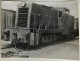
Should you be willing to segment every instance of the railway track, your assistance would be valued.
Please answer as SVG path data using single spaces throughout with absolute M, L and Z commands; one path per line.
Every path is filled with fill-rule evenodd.
M 5 53 L 1 53 L 1 57 L 4 58 L 10 57 L 14 56 L 15 52 L 9 51 Z

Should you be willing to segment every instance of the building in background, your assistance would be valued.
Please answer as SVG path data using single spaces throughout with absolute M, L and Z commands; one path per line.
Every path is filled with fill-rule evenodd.
M 13 10 L 3 9 L 1 11 L 1 38 L 3 38 L 4 32 L 5 30 L 10 28 L 11 26 L 14 27 L 15 21 L 15 17 L 16 11 Z

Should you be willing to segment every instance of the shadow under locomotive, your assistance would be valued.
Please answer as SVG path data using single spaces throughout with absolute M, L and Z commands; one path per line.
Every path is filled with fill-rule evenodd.
M 24 43 L 19 43 L 16 45 L 16 48 L 26 50 L 26 49 L 31 50 L 36 50 L 41 49 L 45 47 L 53 46 L 59 44 L 66 43 L 64 42 L 69 42 L 80 39 L 78 38 L 74 38 L 76 39 L 65 39 L 64 41 L 64 39 L 53 41 L 55 42 L 50 42 L 41 44 L 36 46 L 29 46 L 28 48 L 28 44 Z M 12 47 L 15 47 L 15 46 L 12 45 Z

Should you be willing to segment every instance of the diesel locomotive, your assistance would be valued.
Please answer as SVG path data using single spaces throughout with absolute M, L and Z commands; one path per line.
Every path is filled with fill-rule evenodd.
M 29 4 L 25 3 L 22 3 L 18 4 L 16 15 L 15 25 L 14 27 L 10 27 L 10 29 L 9 30 L 5 32 L 6 38 L 8 33 L 9 34 L 8 37 L 11 42 L 12 40 L 12 44 L 23 43 L 25 43 L 29 45 L 29 46 L 33 46 L 41 44 L 41 43 L 54 42 L 54 41 L 66 38 L 75 38 L 75 34 L 74 23 L 74 18 L 71 14 L 70 16 L 70 10 L 64 7 L 64 8 L 55 7 L 51 7 L 43 5 L 40 5 L 35 3 Z

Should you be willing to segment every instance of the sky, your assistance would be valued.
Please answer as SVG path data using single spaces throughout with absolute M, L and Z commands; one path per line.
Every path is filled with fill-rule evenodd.
M 78 2 L 74 1 L 69 1 L 71 2 L 33 2 L 35 3 L 44 5 L 48 6 L 57 7 L 65 7 L 69 9 L 70 11 L 70 15 L 72 15 L 76 18 L 78 18 Z M 17 8 L 18 3 L 22 3 L 21 2 L 15 1 L 2 1 L 2 8 L 5 9 L 15 10 L 16 12 Z M 34 3 L 32 2 L 26 2 L 29 3 Z

